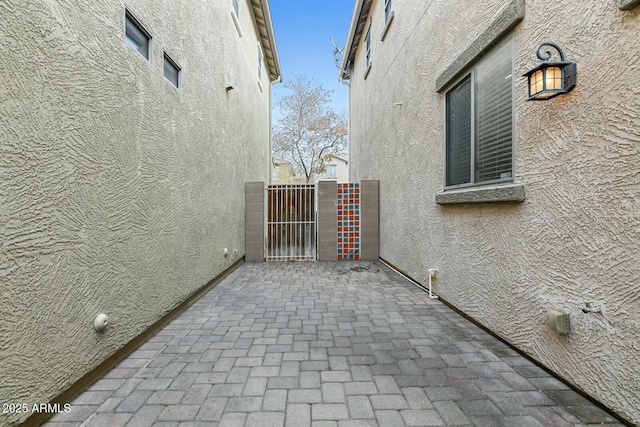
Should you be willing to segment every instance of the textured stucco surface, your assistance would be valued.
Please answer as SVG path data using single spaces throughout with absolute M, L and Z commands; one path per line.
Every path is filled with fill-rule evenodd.
M 351 172 L 353 180 L 380 179 L 380 256 L 426 284 L 429 268 L 439 268 L 436 293 L 581 389 L 635 423 L 640 423 L 640 180 L 638 169 L 640 162 L 640 45 L 636 42 L 640 29 L 640 9 L 622 12 L 615 2 L 556 2 L 549 0 L 527 0 L 525 19 L 514 28 L 515 61 L 514 66 L 516 102 L 515 181 L 526 185 L 525 202 L 436 205 L 435 194 L 442 190 L 444 171 L 444 93 L 435 93 L 436 79 L 499 15 L 506 2 L 499 0 L 480 0 L 458 8 L 443 0 L 394 2 L 394 21 L 383 42 L 379 39 L 384 25 L 382 0 L 375 1 L 372 17 L 372 70 L 364 77 L 364 48 L 359 47 L 350 82 L 350 114 Z M 522 73 L 538 64 L 534 49 L 543 41 L 553 41 L 563 48 L 567 58 L 578 63 L 577 87 L 569 94 L 544 103 L 525 102 L 527 88 Z M 572 332 L 566 337 L 554 333 L 545 323 L 546 313 L 556 307 L 570 312 Z M 580 309 L 587 300 L 602 308 L 603 314 L 584 314 Z
M 245 36 L 239 37 L 231 18 L 232 2 L 187 0 L 180 3 L 134 0 L 125 3 L 153 36 L 153 57 L 150 63 L 124 42 L 124 3 L 112 0 L 45 0 L 34 2 L 7 0 L 0 4 L 0 173 L 0 403 L 46 403 L 244 255 L 244 181 L 268 180 L 270 104 L 270 87 L 266 65 L 262 64 L 262 92 L 257 83 L 258 40 L 247 2 L 241 2 L 240 21 Z M 183 68 L 183 86 L 179 91 L 163 78 L 163 49 Z M 102 311 L 109 316 L 110 326 L 100 335 L 91 328 L 94 317 Z M 0 425 L 8 425 L 26 416 L 0 414 Z M 225 246 L 231 255 L 222 256 Z

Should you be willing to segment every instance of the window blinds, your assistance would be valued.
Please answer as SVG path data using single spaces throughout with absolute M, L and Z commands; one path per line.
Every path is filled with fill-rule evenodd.
M 447 154 L 446 165 L 447 176 L 446 181 L 447 186 L 463 184 L 471 182 L 471 84 L 471 78 L 468 77 L 447 93 L 446 100 L 447 129 L 446 130 L 446 152 Z
M 512 71 L 511 44 L 506 43 L 497 50 L 477 67 L 475 71 L 475 150 L 476 154 L 475 177 L 475 182 L 511 178 L 512 174 Z

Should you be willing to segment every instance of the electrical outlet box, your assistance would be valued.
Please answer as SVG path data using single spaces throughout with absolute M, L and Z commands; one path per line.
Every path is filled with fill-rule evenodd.
M 570 321 L 569 314 L 563 310 L 559 309 L 553 309 L 548 312 L 548 322 L 551 328 L 561 334 L 565 335 L 569 333 L 570 329 Z

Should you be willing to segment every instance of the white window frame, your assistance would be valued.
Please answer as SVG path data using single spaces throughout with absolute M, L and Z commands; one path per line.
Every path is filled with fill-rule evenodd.
M 470 70 L 452 83 L 444 92 L 444 121 L 443 119 L 445 133 L 444 144 L 444 191 L 449 190 L 468 187 L 479 187 L 487 185 L 492 185 L 504 183 L 513 183 L 515 179 L 515 143 L 516 139 L 515 118 L 515 79 L 513 78 L 515 70 L 515 44 L 513 35 L 510 35 L 482 56 L 482 58 L 473 64 Z M 505 178 L 475 182 L 476 162 L 475 124 L 476 120 L 475 102 L 476 90 L 475 81 L 477 68 L 490 58 L 494 53 L 507 44 L 510 44 L 511 66 L 511 136 L 511 177 Z M 467 78 L 471 78 L 471 145 L 470 143 L 471 157 L 470 165 L 471 171 L 470 176 L 471 182 L 467 183 L 448 185 L 447 178 L 448 173 L 447 166 L 448 151 L 447 142 L 448 117 L 447 112 L 447 100 L 448 94 Z
M 337 165 L 335 164 L 329 164 L 328 166 L 327 164 L 327 169 L 326 176 L 329 178 L 337 178 Z
M 382 32 L 381 41 L 383 41 L 389 29 L 394 18 L 394 14 L 393 0 L 385 0 L 384 9 L 384 28 Z
M 124 24 L 125 31 L 124 35 L 126 44 L 128 45 L 149 62 L 151 62 L 153 49 L 152 48 L 152 37 L 150 34 L 135 16 L 127 9 L 125 9 L 125 26 Z M 143 45 L 136 38 L 144 37 L 146 42 L 146 53 L 141 52 L 140 47 Z M 135 34 L 136 30 L 140 34 Z
M 239 36 L 242 38 L 243 34 L 239 19 L 240 19 L 239 14 L 240 7 L 239 0 L 231 0 L 232 2 L 232 9 L 231 14 L 234 25 L 235 26 Z
M 262 64 L 264 56 L 261 45 L 258 42 L 258 60 L 257 77 L 258 85 L 260 89 L 261 93 L 263 91 L 262 80 Z
M 384 8 L 385 16 L 385 24 L 387 24 L 393 17 L 393 0 L 385 0 L 385 10 Z

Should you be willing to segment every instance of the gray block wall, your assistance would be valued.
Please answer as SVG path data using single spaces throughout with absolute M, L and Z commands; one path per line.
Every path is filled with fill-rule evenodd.
M 373 261 L 379 259 L 379 181 L 375 180 L 363 180 L 360 184 L 360 214 L 361 218 L 360 225 L 360 259 Z
M 245 258 L 246 262 L 262 262 L 264 259 L 264 232 L 265 226 L 264 222 L 265 210 L 264 206 L 265 202 L 265 186 L 264 182 L 247 182 L 245 185 L 245 246 L 246 249 Z
M 317 194 L 318 200 L 318 208 L 317 227 L 318 243 L 317 260 L 322 261 L 337 260 L 337 212 L 336 203 L 337 185 L 336 181 L 320 181 L 318 184 Z

